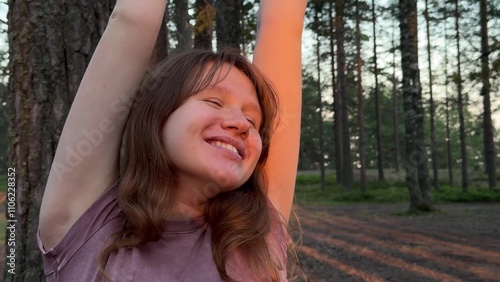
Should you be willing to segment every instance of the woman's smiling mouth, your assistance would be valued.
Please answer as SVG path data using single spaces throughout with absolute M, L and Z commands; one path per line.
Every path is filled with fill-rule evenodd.
M 222 141 L 211 141 L 210 144 L 219 147 L 224 148 L 230 150 L 235 153 L 239 155 L 237 149 L 233 145 L 221 142 Z
M 245 155 L 245 148 L 243 144 L 235 139 L 223 136 L 218 136 L 220 137 L 209 138 L 211 139 L 206 140 L 206 142 L 213 146 L 220 148 L 235 155 L 236 157 L 237 155 L 239 159 L 243 159 Z

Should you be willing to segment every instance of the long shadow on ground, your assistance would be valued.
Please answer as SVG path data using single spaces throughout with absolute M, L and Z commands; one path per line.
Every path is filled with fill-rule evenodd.
M 500 281 L 500 204 L 473 203 L 475 204 L 448 204 L 439 206 L 440 212 L 418 216 L 397 216 L 396 214 L 406 210 L 408 206 L 400 204 L 360 204 L 329 207 L 315 207 L 309 206 L 297 208 L 302 227 L 302 246 L 297 247 L 302 266 L 310 281 L 426 281 Z

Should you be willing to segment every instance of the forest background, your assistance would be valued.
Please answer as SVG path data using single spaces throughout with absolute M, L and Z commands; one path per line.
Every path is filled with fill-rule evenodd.
M 308 5 L 304 37 L 303 103 L 302 126 L 296 198 L 298 204 L 331 204 L 337 201 L 407 201 L 412 212 L 432 211 L 438 201 L 496 201 L 500 199 L 496 181 L 500 178 L 496 168 L 500 163 L 499 151 L 500 102 L 497 98 L 500 87 L 500 0 L 399 1 L 311 0 Z M 3 190 L 7 190 L 7 171 L 9 167 L 16 167 L 16 202 L 18 271 L 22 274 L 15 277 L 5 274 L 6 281 L 36 281 L 41 278 L 40 257 L 35 244 L 31 239 L 36 230 L 40 200 L 61 129 L 82 75 L 109 17 L 114 1 L 74 1 L 70 3 L 51 2 L 35 3 L 10 0 L 0 2 L 0 172 Z M 257 3 L 251 0 L 226 1 L 176 0 L 169 3 L 151 65 L 176 50 L 191 48 L 215 49 L 230 46 L 251 57 L 255 38 Z

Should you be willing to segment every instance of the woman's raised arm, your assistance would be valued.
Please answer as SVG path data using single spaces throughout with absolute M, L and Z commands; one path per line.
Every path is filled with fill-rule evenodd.
M 278 92 L 280 98 L 282 113 L 279 123 L 271 141 L 270 152 L 266 167 L 268 182 L 268 197 L 281 214 L 288 220 L 291 210 L 295 185 L 300 139 L 301 101 L 302 84 L 301 65 L 301 46 L 304 17 L 307 0 L 261 0 L 259 12 L 259 27 L 254 56 L 254 62 L 269 78 Z
M 58 243 L 74 223 L 118 177 L 118 165 L 120 144 L 130 108 L 132 97 L 143 78 L 158 34 L 165 8 L 166 0 L 118 0 L 104 33 L 94 53 L 80 85 L 68 116 L 58 145 L 45 190 L 40 213 L 40 234 L 46 250 Z

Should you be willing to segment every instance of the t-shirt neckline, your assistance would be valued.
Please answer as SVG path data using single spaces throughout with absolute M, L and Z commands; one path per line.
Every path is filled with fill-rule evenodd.
M 199 216 L 201 217 L 192 218 L 188 218 L 185 220 L 166 220 L 165 222 L 164 233 L 186 233 L 193 232 L 199 229 L 207 224 L 204 216 Z

